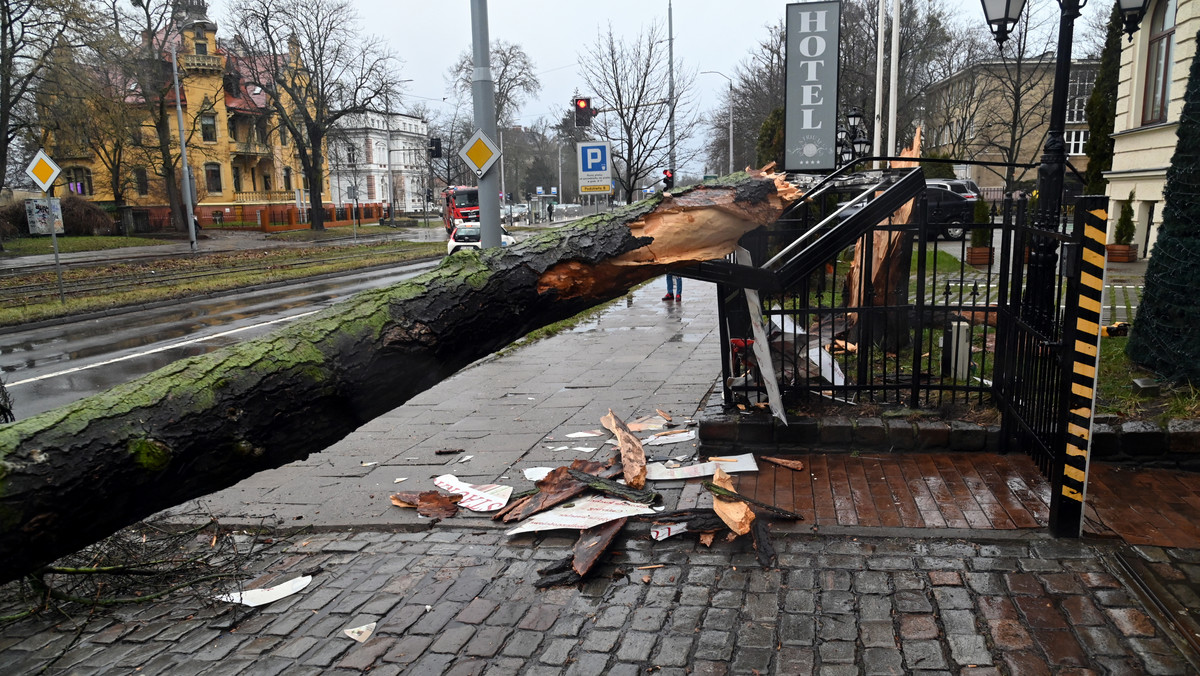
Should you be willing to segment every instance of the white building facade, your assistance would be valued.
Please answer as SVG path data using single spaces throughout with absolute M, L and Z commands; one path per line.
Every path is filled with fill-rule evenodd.
M 1112 242 L 1122 202 L 1131 201 L 1135 216 L 1136 233 L 1134 243 L 1139 245 L 1139 256 L 1145 258 L 1150 254 L 1162 221 L 1164 187 L 1167 169 L 1175 152 L 1177 134 L 1191 63 L 1197 52 L 1196 36 L 1200 23 L 1200 0 L 1151 0 L 1138 30 L 1130 41 L 1123 36 L 1120 75 L 1113 137 L 1115 141 L 1112 169 L 1104 174 L 1109 182 L 1106 194 L 1110 197 L 1108 235 Z
M 399 113 L 370 112 L 342 118 L 337 131 L 330 135 L 328 147 L 332 201 L 338 206 L 352 206 L 355 201 L 393 206 L 396 214 L 423 211 L 425 207 L 425 193 L 429 178 L 428 126 L 426 121 L 414 116 Z

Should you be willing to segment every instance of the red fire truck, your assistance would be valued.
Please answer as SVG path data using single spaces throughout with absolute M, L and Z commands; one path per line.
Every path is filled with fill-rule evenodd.
M 442 191 L 442 196 L 444 201 L 443 220 L 447 233 L 452 232 L 455 227 L 466 222 L 479 222 L 479 207 L 478 188 L 469 186 L 452 186 Z

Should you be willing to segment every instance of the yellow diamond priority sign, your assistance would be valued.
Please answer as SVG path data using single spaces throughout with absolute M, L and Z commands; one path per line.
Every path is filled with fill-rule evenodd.
M 44 150 L 40 149 L 26 169 L 26 173 L 33 179 L 43 192 L 47 192 L 61 172 L 61 168 L 46 154 Z
M 481 130 L 477 130 L 459 152 L 460 158 L 476 173 L 478 177 L 482 177 L 488 170 L 500 157 L 500 151 L 496 144 Z

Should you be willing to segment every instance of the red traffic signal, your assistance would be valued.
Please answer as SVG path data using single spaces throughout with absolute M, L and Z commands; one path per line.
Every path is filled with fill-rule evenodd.
M 585 127 L 590 126 L 594 113 L 590 97 L 576 97 L 573 101 L 573 105 L 576 127 Z
M 669 169 L 664 169 L 662 173 L 664 177 L 662 180 L 664 185 L 664 190 L 668 190 L 674 187 L 674 181 L 673 172 Z

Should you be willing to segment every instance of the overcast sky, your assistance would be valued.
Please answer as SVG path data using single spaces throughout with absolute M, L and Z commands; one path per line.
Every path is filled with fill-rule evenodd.
M 615 33 L 632 41 L 649 24 L 661 21 L 665 35 L 669 0 L 491 0 L 488 4 L 490 39 L 519 44 L 531 58 L 543 87 L 537 98 L 524 104 L 517 118 L 518 124 L 528 124 L 543 116 L 556 119 L 568 110 L 575 91 L 588 95 L 578 69 L 578 58 L 611 23 Z M 469 0 L 353 0 L 366 32 L 383 36 L 403 63 L 401 77 L 414 80 L 406 85 L 409 103 L 425 103 L 432 109 L 453 113 L 453 96 L 448 101 L 447 72 L 460 55 L 471 48 L 471 4 Z M 766 26 L 783 19 L 786 0 L 673 0 L 673 17 L 676 68 L 694 71 L 719 70 L 732 78 L 737 66 L 767 34 Z M 696 76 L 697 104 L 703 112 L 720 105 L 720 92 L 729 86 L 726 80 L 716 75 L 700 74 Z M 979 2 L 945 1 L 966 20 L 976 20 L 983 26 L 983 12 Z M 212 0 L 211 18 L 220 22 L 228 0 Z M 702 166 L 682 167 L 687 173 L 700 174 Z M 1093 0 L 1089 5 L 1112 6 L 1102 0 Z M 471 111 L 469 99 L 462 110 Z

